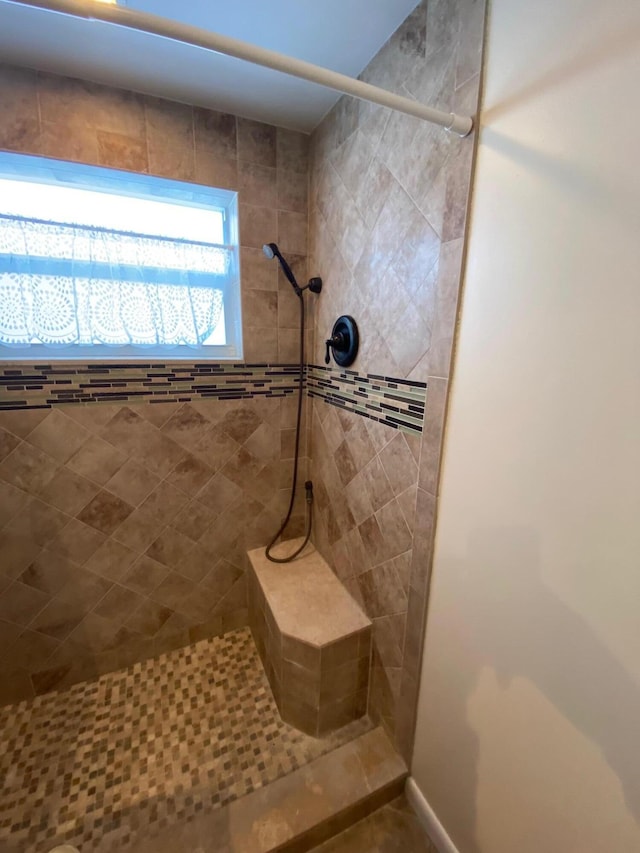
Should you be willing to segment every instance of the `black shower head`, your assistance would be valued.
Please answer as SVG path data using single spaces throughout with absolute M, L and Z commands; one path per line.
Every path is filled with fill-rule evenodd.
M 292 271 L 288 264 L 280 252 L 277 244 L 273 243 L 263 244 L 263 252 L 268 259 L 277 258 L 284 274 L 293 287 L 297 295 L 300 296 L 302 291 L 298 284 Z
M 263 252 L 268 259 L 277 258 L 286 277 L 293 287 L 297 296 L 301 298 L 304 291 L 308 289 L 317 294 L 321 293 L 322 287 L 322 280 L 318 277 L 311 278 L 306 286 L 300 288 L 290 267 L 280 252 L 277 244 L 273 243 L 263 244 Z

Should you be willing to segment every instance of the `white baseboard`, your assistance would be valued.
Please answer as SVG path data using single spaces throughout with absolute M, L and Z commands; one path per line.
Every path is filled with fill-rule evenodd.
M 452 841 L 431 807 L 419 789 L 413 777 L 408 777 L 405 787 L 405 792 L 408 800 L 414 811 L 440 853 L 460 853 Z

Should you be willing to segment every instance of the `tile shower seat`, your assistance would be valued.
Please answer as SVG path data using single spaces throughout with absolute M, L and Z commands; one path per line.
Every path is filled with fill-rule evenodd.
M 371 623 L 318 552 L 310 544 L 294 562 L 286 564 L 272 563 L 265 558 L 264 547 L 248 552 L 250 564 L 249 585 L 250 623 L 256 644 L 281 715 L 284 721 L 315 737 L 324 734 L 361 716 L 366 712 L 371 636 Z M 286 554 L 298 547 L 302 540 L 293 540 L 274 548 L 274 556 Z

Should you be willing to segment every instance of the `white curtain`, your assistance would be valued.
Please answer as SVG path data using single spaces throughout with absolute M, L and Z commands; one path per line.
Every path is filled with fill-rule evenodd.
M 0 343 L 10 346 L 91 344 L 148 346 L 155 345 L 199 345 L 211 334 L 218 322 L 223 304 L 224 285 L 229 275 L 233 256 L 232 250 L 223 246 L 110 231 L 103 229 L 38 221 L 0 215 Z

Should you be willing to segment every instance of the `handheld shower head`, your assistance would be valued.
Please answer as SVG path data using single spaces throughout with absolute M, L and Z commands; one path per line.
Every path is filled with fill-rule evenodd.
M 298 284 L 292 271 L 288 264 L 280 252 L 277 244 L 273 243 L 263 244 L 263 252 L 268 259 L 277 258 L 284 274 L 293 287 L 297 295 L 301 296 L 302 291 Z
M 270 259 L 277 258 L 284 274 L 293 287 L 295 292 L 298 297 L 302 298 L 303 291 L 309 289 L 314 293 L 319 294 L 322 289 L 322 280 L 318 277 L 311 278 L 306 286 L 301 288 L 298 284 L 294 275 L 290 267 L 280 252 L 277 244 L 273 243 L 263 244 L 263 252 L 266 258 Z

